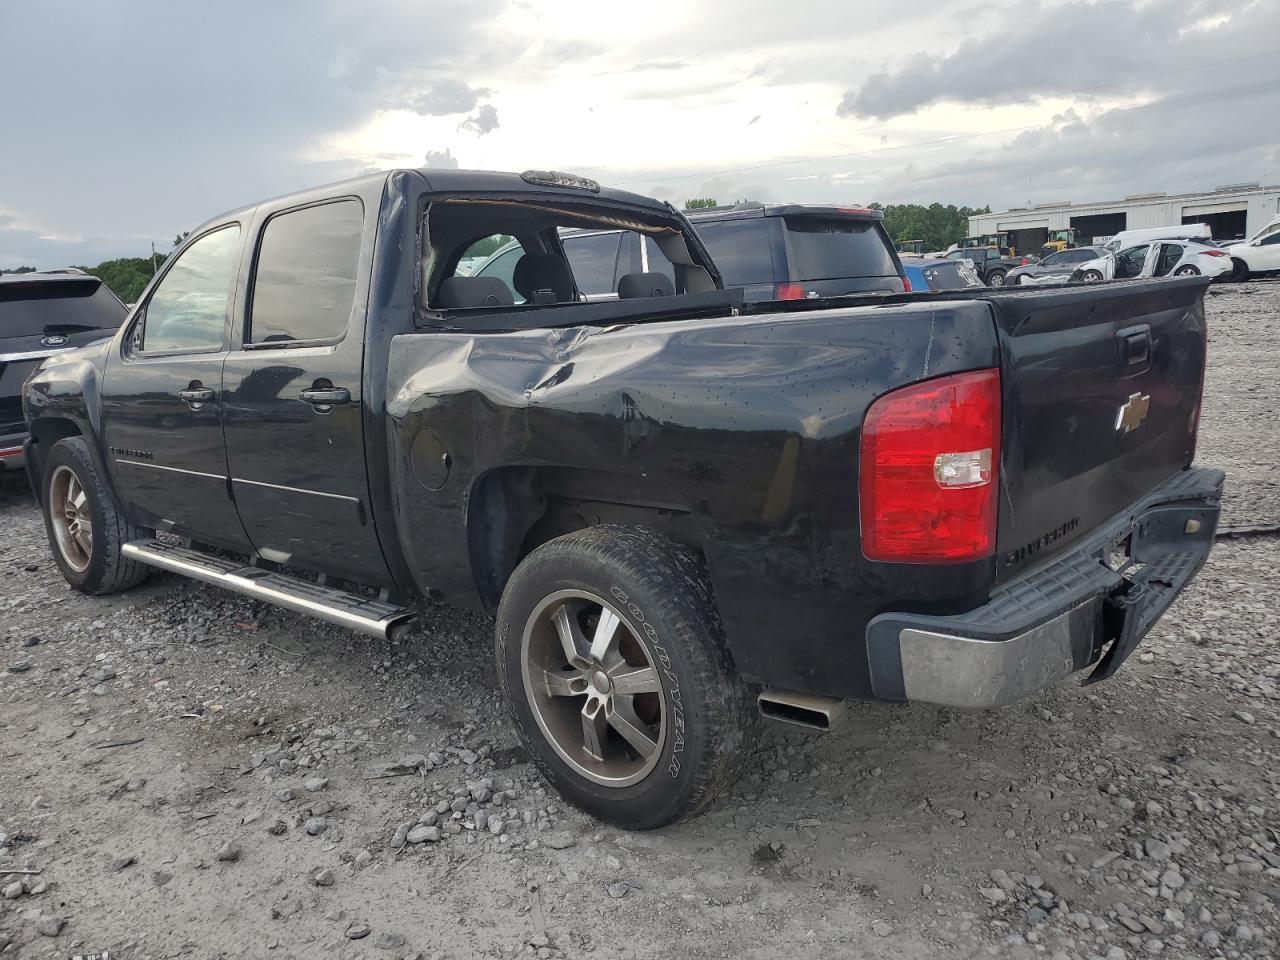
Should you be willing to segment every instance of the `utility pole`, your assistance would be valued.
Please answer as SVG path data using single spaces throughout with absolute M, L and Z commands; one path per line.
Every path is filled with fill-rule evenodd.
M 153 274 L 158 271 L 157 254 L 154 242 L 153 240 L 151 243 L 153 263 Z

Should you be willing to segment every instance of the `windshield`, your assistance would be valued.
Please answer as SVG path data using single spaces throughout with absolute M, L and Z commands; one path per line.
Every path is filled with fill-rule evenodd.
M 115 331 L 123 321 L 127 312 L 123 304 L 99 281 L 75 279 L 0 284 L 0 338 L 61 336 L 96 331 Z

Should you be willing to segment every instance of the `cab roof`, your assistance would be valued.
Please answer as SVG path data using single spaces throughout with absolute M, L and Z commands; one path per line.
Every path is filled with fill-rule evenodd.
M 480 193 L 513 196 L 536 194 L 544 198 L 557 195 L 581 201 L 623 204 L 643 208 L 663 216 L 671 216 L 677 213 L 668 203 L 638 194 L 598 185 L 593 189 L 525 179 L 532 174 L 555 173 L 550 171 L 528 171 L 521 173 L 424 167 L 390 169 L 345 180 L 299 190 L 232 209 L 206 220 L 199 229 L 215 223 L 247 215 L 266 203 L 274 205 L 297 198 L 300 203 L 340 192 L 359 194 L 378 187 L 394 174 L 409 173 L 421 176 L 432 193 Z M 574 177 L 568 174 L 554 174 L 559 177 Z

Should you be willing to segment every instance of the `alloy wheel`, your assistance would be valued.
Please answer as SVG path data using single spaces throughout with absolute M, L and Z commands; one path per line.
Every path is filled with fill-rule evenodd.
M 559 757 L 580 775 L 596 783 L 612 787 L 625 787 L 642 781 L 657 765 L 668 732 L 658 667 L 649 647 L 630 629 L 614 607 L 604 599 L 586 590 L 563 590 L 546 597 L 531 613 L 522 635 L 521 660 L 525 693 L 539 728 Z
M 78 477 L 68 466 L 60 465 L 55 470 L 50 480 L 48 496 L 48 506 L 57 546 L 65 563 L 77 573 L 83 573 L 88 567 L 92 553 L 93 540 L 92 521 L 87 493 Z

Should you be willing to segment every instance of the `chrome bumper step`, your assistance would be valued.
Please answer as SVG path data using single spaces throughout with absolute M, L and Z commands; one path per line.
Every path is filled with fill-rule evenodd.
M 380 638 L 394 638 L 416 614 L 412 609 L 311 582 L 259 567 L 251 566 L 191 549 L 154 540 L 139 540 L 124 544 L 121 551 L 124 555 L 139 562 L 211 584 Z

